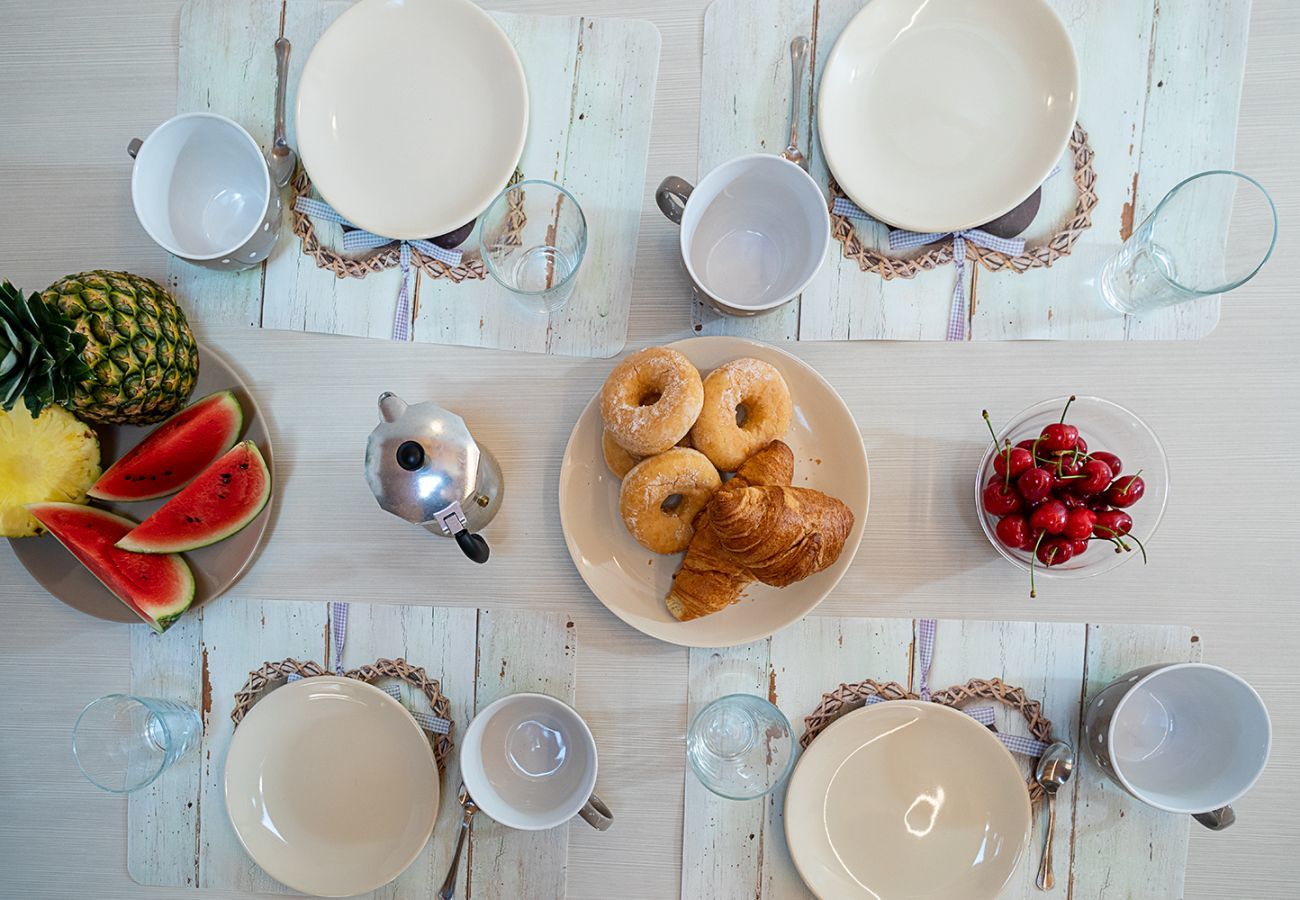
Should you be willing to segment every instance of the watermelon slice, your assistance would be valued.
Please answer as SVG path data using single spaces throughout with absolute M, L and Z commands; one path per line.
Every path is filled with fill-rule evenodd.
M 101 500 L 126 502 L 153 499 L 173 494 L 186 485 L 235 444 L 243 426 L 243 410 L 232 391 L 226 390 L 212 394 L 180 411 L 162 423 L 141 442 L 105 471 L 88 492 L 90 496 Z
M 238 444 L 210 466 L 179 493 L 118 542 L 118 548 L 139 553 L 160 554 L 183 552 L 206 546 L 229 537 L 245 527 L 256 518 L 266 505 L 271 493 L 271 474 L 255 443 L 246 440 Z
M 185 561 L 176 555 L 149 556 L 128 552 L 115 547 L 115 543 L 137 526 L 134 521 L 97 508 L 72 503 L 47 502 L 28 505 L 26 509 L 119 599 L 157 632 L 164 632 L 190 605 L 195 595 L 195 580 Z

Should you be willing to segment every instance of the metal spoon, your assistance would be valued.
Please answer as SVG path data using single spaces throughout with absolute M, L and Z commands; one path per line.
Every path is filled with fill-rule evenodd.
M 281 37 L 274 42 L 276 58 L 276 77 L 277 77 L 273 144 L 270 152 L 269 167 L 271 178 L 277 187 L 284 187 L 292 177 L 296 164 L 296 154 L 287 144 L 285 124 L 285 111 L 288 61 L 291 45 L 288 39 Z
M 1048 816 L 1042 862 L 1036 880 L 1037 888 L 1046 891 L 1052 889 L 1055 883 L 1052 866 L 1052 848 L 1055 820 L 1055 797 L 1058 789 L 1069 780 L 1074 766 L 1075 758 L 1073 748 L 1065 742 L 1057 742 L 1050 745 L 1039 760 L 1035 774 L 1035 779 L 1045 792 L 1048 806 Z
M 465 785 L 461 784 L 458 795 L 458 800 L 463 810 L 463 815 L 455 848 L 452 861 L 447 875 L 436 896 L 440 900 L 453 900 L 463 847 L 472 818 L 478 812 L 478 807 L 469 795 Z
M 810 43 L 808 37 L 798 36 L 791 41 L 790 51 L 792 70 L 792 90 L 790 108 L 790 126 L 789 143 L 786 149 L 781 153 L 782 157 L 808 171 L 808 160 L 798 148 L 798 140 L 800 120 L 800 99 L 803 92 L 803 82 L 807 69 L 807 55 Z

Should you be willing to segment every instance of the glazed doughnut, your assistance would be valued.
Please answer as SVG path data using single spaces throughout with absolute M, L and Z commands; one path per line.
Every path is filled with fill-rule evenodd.
M 641 545 L 656 553 L 669 554 L 685 550 L 694 534 L 694 520 L 721 485 L 721 478 L 712 463 L 700 451 L 684 448 L 675 448 L 641 461 L 624 478 L 620 492 L 620 512 L 628 530 Z M 668 502 L 674 497 L 679 498 L 676 502 Z
M 631 469 L 644 458 L 631 453 L 619 444 L 607 430 L 602 433 L 602 448 L 605 462 L 613 474 L 620 479 L 624 478 Z
M 700 413 L 704 395 L 700 374 L 683 354 L 668 348 L 647 348 L 628 356 L 611 371 L 600 393 L 601 415 L 606 429 L 617 443 L 636 456 L 647 457 L 662 453 L 672 447 L 687 434 Z
M 792 402 L 788 386 L 778 370 L 770 364 L 753 358 L 742 358 L 727 363 L 712 371 L 703 382 L 705 399 L 701 413 L 690 434 L 693 446 L 705 455 L 721 471 L 734 471 L 747 459 L 772 441 L 783 437 L 789 428 L 792 414 Z

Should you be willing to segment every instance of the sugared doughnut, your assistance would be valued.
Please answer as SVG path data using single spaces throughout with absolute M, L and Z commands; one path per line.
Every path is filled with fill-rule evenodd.
M 714 465 L 700 452 L 685 448 L 675 448 L 641 461 L 624 477 L 620 492 L 620 512 L 628 530 L 639 543 L 655 553 L 668 554 L 686 550 L 694 533 L 694 520 L 720 486 L 721 479 Z
M 602 448 L 605 462 L 616 477 L 622 479 L 642 458 L 631 453 L 617 442 L 607 430 L 602 433 Z
M 753 358 L 741 358 L 727 363 L 712 371 L 703 381 L 704 403 L 699 417 L 690 433 L 692 445 L 706 456 L 721 471 L 734 471 L 747 459 L 772 441 L 783 437 L 789 429 L 792 412 L 792 402 L 788 386 L 778 370 L 770 364 Z
M 683 354 L 668 348 L 647 348 L 632 354 L 619 363 L 608 376 L 600 395 L 601 414 L 605 428 L 617 443 L 634 455 L 644 457 L 662 453 L 672 447 L 688 433 L 700 412 L 704 395 L 700 374 Z

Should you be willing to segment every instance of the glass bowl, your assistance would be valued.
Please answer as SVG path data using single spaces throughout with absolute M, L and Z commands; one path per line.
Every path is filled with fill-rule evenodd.
M 1066 422 L 1077 427 L 1090 452 L 1107 451 L 1120 457 L 1123 467 L 1120 477 L 1141 473 L 1146 492 L 1139 501 L 1125 510 L 1133 519 L 1132 534 L 1144 544 L 1149 544 L 1164 514 L 1170 483 L 1168 461 L 1162 444 L 1145 422 L 1129 410 L 1108 400 L 1092 396 L 1078 396 L 1070 406 Z M 1093 540 L 1088 552 L 1050 568 L 1037 563 L 1034 568 L 1037 576 L 1075 579 L 1094 576 L 1111 570 L 1142 553 L 1132 540 L 1132 552 L 1114 552 L 1114 546 Z M 995 448 L 991 443 L 980 461 L 975 482 L 975 500 L 978 519 L 987 538 L 1003 557 L 1023 570 L 1029 571 L 1032 553 L 1005 546 L 997 537 L 995 527 L 999 518 L 988 513 L 981 502 L 981 492 L 994 472 Z M 1037 438 L 1044 426 L 1059 421 L 1069 398 L 1060 397 L 1035 404 L 1018 414 L 996 436 L 1000 447 L 1008 438 L 1013 446 L 1021 440 Z

